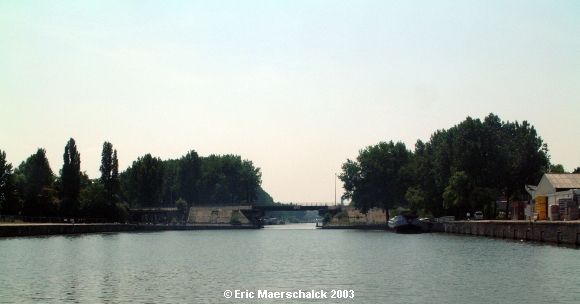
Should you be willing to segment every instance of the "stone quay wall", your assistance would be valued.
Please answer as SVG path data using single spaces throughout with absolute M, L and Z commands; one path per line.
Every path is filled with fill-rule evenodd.
M 189 211 L 189 215 L 187 220 L 188 224 L 229 224 L 233 217 L 242 225 L 251 225 L 250 221 L 243 215 L 242 210 L 248 210 L 252 208 L 249 206 L 221 206 L 219 207 L 191 207 Z
M 256 229 L 252 226 L 248 225 L 231 225 L 227 224 L 219 225 L 157 225 L 135 224 L 49 224 L 51 223 L 44 224 L 27 223 L 23 224 L 0 224 L 0 237 L 17 237 L 34 236 L 57 235 L 85 234 L 88 233 L 104 233 L 127 232 L 144 232 L 167 231 L 192 230 L 218 230 L 241 229 Z
M 434 230 L 439 232 L 489 237 L 529 241 L 556 243 L 559 244 L 580 245 L 580 221 L 456 221 L 454 222 L 445 223 L 436 226 Z

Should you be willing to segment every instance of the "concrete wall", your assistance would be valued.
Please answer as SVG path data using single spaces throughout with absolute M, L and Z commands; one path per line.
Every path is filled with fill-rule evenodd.
M 89 233 L 133 232 L 147 232 L 164 231 L 187 230 L 205 230 L 228 229 L 256 229 L 250 225 L 159 225 L 127 224 L 11 224 L 0 224 L 0 237 L 18 237 L 33 236 L 56 235 L 82 234 Z
M 535 221 L 459 221 L 444 224 L 438 228 L 441 232 L 490 237 L 542 242 L 546 242 L 564 244 L 580 245 L 580 221 L 561 222 Z
M 226 207 L 191 207 L 189 211 L 188 224 L 230 224 L 230 222 L 234 213 L 237 213 L 237 217 L 243 226 L 245 224 L 250 224 L 250 221 L 242 214 L 241 210 L 248 209 L 252 208 L 249 206 L 230 206 Z
M 116 224 L 15 224 L 13 225 L 0 225 L 0 237 L 25 236 L 52 235 L 88 233 L 115 232 L 135 231 L 138 228 L 134 225 Z
M 330 224 L 333 225 L 367 225 L 386 224 L 386 214 L 382 209 L 378 208 L 374 208 L 368 211 L 367 214 L 364 214 L 358 210 L 352 207 L 348 207 L 345 209 L 349 218 L 344 217 L 340 218 L 339 216 L 335 216 L 331 219 Z

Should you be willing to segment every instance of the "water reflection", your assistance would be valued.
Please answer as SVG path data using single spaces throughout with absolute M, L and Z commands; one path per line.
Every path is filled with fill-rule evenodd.
M 225 301 L 222 294 L 225 289 L 268 289 L 276 291 L 304 289 L 353 289 L 356 293 L 355 303 L 534 303 L 541 299 L 550 299 L 555 303 L 580 303 L 580 276 L 580 251 L 563 248 L 495 239 L 438 234 L 400 235 L 382 231 L 316 230 L 314 224 L 272 226 L 261 230 L 219 231 L 184 231 L 152 233 L 126 233 L 1 239 L 0 247 L 0 302 L 32 302 L 55 303 L 69 302 L 202 303 L 234 303 Z

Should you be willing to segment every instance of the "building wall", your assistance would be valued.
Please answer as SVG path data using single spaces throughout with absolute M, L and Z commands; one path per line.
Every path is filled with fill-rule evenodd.
M 553 193 L 556 191 L 554 187 L 549 180 L 545 174 L 544 174 L 541 180 L 536 189 L 534 198 L 538 196 L 545 196 L 548 194 Z
M 236 213 L 238 218 L 242 224 L 250 224 L 250 222 L 243 214 L 240 210 L 248 209 L 252 208 L 248 206 L 228 206 L 226 207 L 191 207 L 189 211 L 188 224 L 229 224 L 232 219 L 233 214 Z
M 567 191 L 562 191 L 553 193 L 546 195 L 548 198 L 548 205 L 553 205 L 558 204 L 558 200 L 561 199 L 573 199 L 574 197 L 574 190 L 569 190 Z

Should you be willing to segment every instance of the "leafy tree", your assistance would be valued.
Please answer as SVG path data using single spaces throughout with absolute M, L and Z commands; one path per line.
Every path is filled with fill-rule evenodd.
M 256 198 L 255 203 L 259 205 L 265 205 L 274 204 L 274 200 L 271 195 L 266 192 L 261 186 L 259 186 L 256 191 Z
M 79 216 L 123 222 L 128 218 L 128 205 L 120 202 L 122 198 L 133 206 L 152 207 L 167 205 L 187 209 L 187 202 L 210 205 L 221 204 L 250 204 L 258 200 L 272 203 L 273 199 L 261 188 L 261 172 L 251 161 L 243 160 L 238 155 L 211 155 L 207 157 L 200 157 L 193 149 L 179 159 L 165 161 L 147 154 L 137 159 L 126 171 L 119 173 L 117 152 L 109 142 L 104 142 L 101 156 L 100 179 L 91 181 L 86 173 L 80 171 L 80 156 L 73 138 L 67 142 L 63 156 L 64 161 L 60 177 L 56 178 L 51 171 L 44 149 L 40 149 L 26 160 L 13 173 L 11 165 L 6 163 L 4 151 L 0 151 L 0 210 L 4 213 L 17 213 L 22 209 L 24 215 L 41 216 L 52 216 L 57 214 L 59 203 L 61 214 L 65 216 Z M 175 202 L 174 197 L 184 198 Z M 58 193 L 62 201 L 57 200 Z
M 258 189 L 260 188 L 261 180 L 261 174 L 260 169 L 255 167 L 251 161 L 243 160 L 241 165 L 240 182 L 240 192 L 239 197 L 241 202 L 244 202 L 249 204 L 254 203 L 258 196 Z
M 15 179 L 12 168 L 12 165 L 6 161 L 6 153 L 0 149 L 0 212 L 8 214 L 16 214 L 20 210 L 19 201 L 16 190 Z
M 99 182 L 93 182 L 88 185 L 81 190 L 80 195 L 80 199 L 81 213 L 84 217 L 95 218 L 109 218 L 111 213 L 110 210 L 110 206 L 106 192 L 103 184 Z
M 118 162 L 117 151 L 116 148 L 113 152 L 112 159 L 111 174 L 110 179 L 109 192 L 109 196 L 114 202 L 118 201 L 118 197 L 120 193 L 120 181 L 118 167 Z
M 185 213 L 187 209 L 188 203 L 183 198 L 179 198 L 175 203 L 175 207 L 182 213 Z
M 410 153 L 406 148 L 404 144 L 400 142 L 395 143 L 391 142 L 382 142 L 374 146 L 370 146 L 365 149 L 360 151 L 356 161 L 348 160 L 343 166 L 343 171 L 339 177 L 344 183 L 346 192 L 343 198 L 350 198 L 355 206 L 365 213 L 370 209 L 374 207 L 379 207 L 386 211 L 387 219 L 389 216 L 389 209 L 399 205 L 406 204 L 405 195 L 407 188 L 406 180 L 404 170 L 410 159 Z
M 171 159 L 163 161 L 163 165 L 164 171 L 163 176 L 163 180 L 161 205 L 173 205 L 175 202 L 175 198 L 181 197 L 181 194 L 179 190 L 178 176 L 179 164 L 179 160 Z
M 139 157 L 122 175 L 121 180 L 125 190 L 125 194 L 132 206 L 151 207 L 160 206 L 162 199 L 164 165 L 161 159 L 151 156 L 151 154 L 147 154 L 142 157 Z
M 109 195 L 105 189 L 104 185 L 97 180 L 88 184 L 87 186 L 82 188 L 80 195 L 81 215 L 87 218 L 103 221 L 116 222 L 125 222 L 129 217 L 127 204 L 117 202 L 112 204 L 109 200 Z
M 484 210 L 488 215 L 496 213 L 494 201 L 501 195 L 509 200 L 524 198 L 524 184 L 536 184 L 548 169 L 549 160 L 547 146 L 528 122 L 504 122 L 497 115 L 489 114 L 483 121 L 469 117 L 458 124 L 446 130 L 438 130 L 432 134 L 428 142 L 417 141 L 414 153 L 393 163 L 403 163 L 397 170 L 389 169 L 392 162 L 388 160 L 370 156 L 374 150 L 369 148 L 360 152 L 357 161 L 347 160 L 343 165 L 343 171 L 341 175 L 345 190 L 345 198 L 350 198 L 356 207 L 363 211 L 386 203 L 377 203 L 376 196 L 382 195 L 391 197 L 392 201 L 385 204 L 391 206 L 408 203 L 413 210 L 423 209 L 436 216 L 447 214 L 463 215 L 465 211 Z
M 407 189 L 407 190 L 405 194 L 405 198 L 408 203 L 410 208 L 413 212 L 417 212 L 417 211 L 426 209 L 427 205 L 426 204 L 426 196 L 424 192 L 420 186 L 412 186 Z
M 179 213 L 181 216 L 180 221 L 184 222 L 187 217 L 187 214 L 189 210 L 188 207 L 188 202 L 183 199 L 184 198 L 179 198 L 175 203 L 175 207 L 178 209 Z
M 101 164 L 100 169 L 101 175 L 100 182 L 102 183 L 107 194 L 107 200 L 110 205 L 114 205 L 118 200 L 118 196 L 120 192 L 120 182 L 119 177 L 118 166 L 117 151 L 113 149 L 113 145 L 109 142 L 104 142 L 101 157 Z
M 458 216 L 462 215 L 464 211 L 469 210 L 469 198 L 471 191 L 472 187 L 470 179 L 467 174 L 463 171 L 458 171 L 451 177 L 448 185 L 445 189 L 443 196 L 444 204 L 446 209 L 450 209 L 455 211 L 455 215 Z
M 561 174 L 566 173 L 566 172 L 562 164 L 551 164 L 550 167 L 549 172 L 552 173 L 559 173 Z
M 242 160 L 240 156 L 232 155 L 211 155 L 202 159 L 202 175 L 199 184 L 199 188 L 200 202 L 204 204 L 226 204 L 230 205 L 243 204 L 251 204 L 256 200 L 258 193 L 258 188 L 261 183 L 261 174 L 260 169 L 255 167 L 252 162 L 246 160 Z
M 81 183 L 80 160 L 80 155 L 77 149 L 75 141 L 71 138 L 66 145 L 63 157 L 64 163 L 61 172 L 61 196 L 62 200 L 61 205 L 61 215 L 66 216 L 77 216 L 80 208 L 79 199 Z
M 184 198 L 188 203 L 195 204 L 199 203 L 199 182 L 202 176 L 201 167 L 201 161 L 196 151 L 195 150 L 191 150 L 178 161 L 177 176 L 177 188 L 180 196 Z
M 573 173 L 575 174 L 580 173 L 580 167 L 578 167 L 574 169 L 572 173 Z
M 179 159 L 172 159 L 163 161 L 148 154 L 134 162 L 131 167 L 121 174 L 121 185 L 123 197 L 134 206 L 160 206 L 174 205 L 176 197 L 183 198 L 186 202 L 196 205 L 225 205 L 250 204 L 255 202 L 258 197 L 261 181 L 261 174 L 260 169 L 255 167 L 251 161 L 243 160 L 238 155 L 211 155 L 207 157 L 200 157 L 193 149 Z
M 507 161 L 499 181 L 499 189 L 507 200 L 505 213 L 508 214 L 511 199 L 521 199 L 526 196 L 524 185 L 529 184 L 536 184 L 540 181 L 541 177 L 549 168 L 549 159 L 547 146 L 538 135 L 534 127 L 530 125 L 526 120 L 521 123 L 515 122 L 504 122 L 502 129 L 503 131 L 502 142 L 496 143 L 503 147 L 502 152 L 506 157 Z
M 50 166 L 44 149 L 38 149 L 36 153 L 32 155 L 18 167 L 19 178 L 17 180 L 19 187 L 22 191 L 24 199 L 22 214 L 30 216 L 51 216 L 56 215 L 58 202 L 56 197 L 56 193 L 53 188 L 54 176 Z
M 100 169 L 101 175 L 100 182 L 104 185 L 105 189 L 110 185 L 111 175 L 113 166 L 113 162 L 112 158 L 113 154 L 113 145 L 109 142 L 104 142 L 101 155 L 101 164 Z

